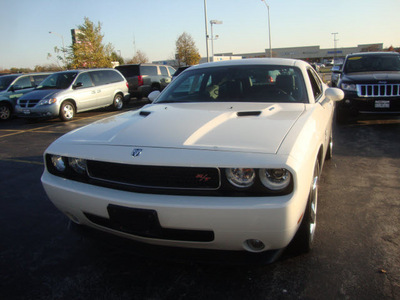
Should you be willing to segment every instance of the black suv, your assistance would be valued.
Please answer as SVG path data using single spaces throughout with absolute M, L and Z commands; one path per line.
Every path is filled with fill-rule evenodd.
M 117 66 L 116 69 L 122 73 L 128 81 L 129 87 L 129 91 L 132 97 L 136 97 L 138 99 L 145 97 L 152 91 L 157 90 L 161 91 L 171 82 L 172 76 L 176 70 L 170 66 L 166 65 L 148 64 L 132 64 L 128 65 Z
M 371 52 L 367 53 L 360 53 L 347 55 L 340 76 L 338 87 L 344 91 L 345 95 L 344 100 L 338 103 L 336 115 L 338 123 L 344 123 L 351 117 L 361 113 L 391 114 L 396 113 L 400 114 L 400 54 L 393 52 Z

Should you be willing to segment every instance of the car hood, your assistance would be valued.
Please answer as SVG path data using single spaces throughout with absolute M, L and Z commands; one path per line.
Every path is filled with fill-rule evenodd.
M 45 89 L 43 90 L 34 90 L 22 96 L 20 99 L 39 99 L 50 98 L 61 91 L 62 90 L 54 89 Z
M 400 72 L 367 72 L 363 73 L 360 73 L 344 74 L 342 78 L 343 81 L 352 81 L 360 83 L 367 83 L 372 82 L 376 83 L 377 79 L 379 81 L 384 81 L 388 83 L 395 82 L 397 83 L 400 82 Z
M 294 104 L 276 104 L 266 103 L 262 104 L 224 103 L 210 103 L 204 104 L 189 103 L 185 104 L 157 104 L 145 106 L 140 110 L 105 119 L 70 133 L 61 138 L 60 142 L 82 144 L 88 144 L 122 146 L 193 149 L 198 149 L 271 153 L 276 153 L 286 136 L 305 109 L 305 105 L 300 103 Z

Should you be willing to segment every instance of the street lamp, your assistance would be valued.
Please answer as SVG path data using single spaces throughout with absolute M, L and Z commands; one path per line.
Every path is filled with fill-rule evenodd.
M 64 65 L 66 61 L 65 52 L 64 39 L 62 35 L 55 32 L 49 31 L 49 34 L 53 34 L 58 36 L 61 37 L 62 43 L 62 48 L 63 46 L 62 50 L 64 59 Z
M 266 0 L 260 0 L 266 5 L 268 12 L 268 22 L 269 38 L 269 47 L 270 57 L 272 57 L 271 38 L 271 31 L 270 27 L 271 29 L 270 22 L 270 16 L 269 5 L 264 1 Z
M 223 22 L 218 20 L 212 20 L 210 21 L 211 27 L 211 38 L 212 54 L 212 61 L 214 61 L 214 48 L 213 43 L 214 39 L 213 30 L 213 24 L 223 24 Z M 219 38 L 218 37 L 217 35 L 215 39 Z
M 334 64 L 337 57 L 337 43 L 338 39 L 336 39 L 336 35 L 339 33 L 337 32 L 333 33 L 331 33 L 334 37 L 334 58 L 333 62 Z
M 207 62 L 209 62 L 209 46 L 208 39 L 209 41 L 208 30 L 207 13 L 207 5 L 206 0 L 204 0 L 204 6 L 205 20 L 205 24 L 206 40 L 206 48 L 207 58 Z

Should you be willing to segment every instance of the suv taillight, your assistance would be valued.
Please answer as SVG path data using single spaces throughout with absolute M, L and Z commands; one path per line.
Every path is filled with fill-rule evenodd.
M 142 86 L 144 83 L 143 82 L 143 78 L 140 74 L 138 77 L 138 86 Z

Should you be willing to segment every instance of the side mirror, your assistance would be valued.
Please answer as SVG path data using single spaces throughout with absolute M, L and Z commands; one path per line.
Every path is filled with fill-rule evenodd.
M 22 88 L 18 85 L 14 85 L 10 87 L 9 91 L 13 92 L 17 90 L 20 90 Z
M 341 73 L 341 69 L 340 66 L 333 66 L 331 69 L 332 72 L 335 73 Z
M 344 93 L 341 89 L 337 88 L 328 88 L 325 92 L 325 96 L 332 101 L 339 101 L 343 99 L 344 97 Z
M 148 99 L 152 102 L 154 102 L 158 97 L 161 93 L 160 91 L 156 90 L 152 92 L 148 95 Z
M 76 83 L 73 87 L 75 89 L 79 88 L 83 86 L 83 83 L 81 82 Z

